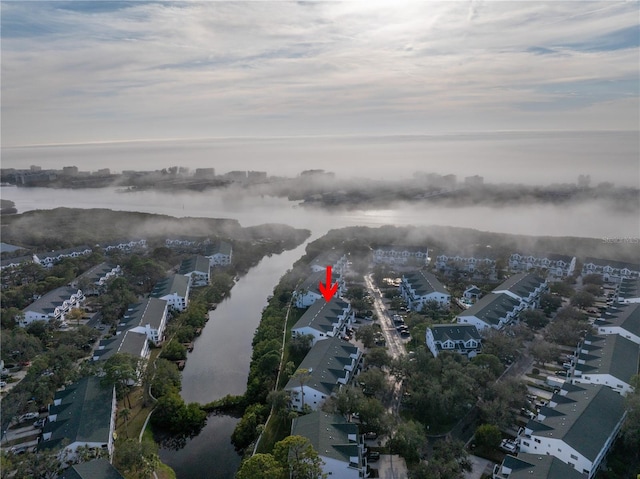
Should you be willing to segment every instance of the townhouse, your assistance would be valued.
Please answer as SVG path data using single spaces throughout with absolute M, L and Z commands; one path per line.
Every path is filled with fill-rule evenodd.
M 59 479 L 125 479 L 111 464 L 108 460 L 100 458 L 73 465 L 63 471 L 59 477 Z
M 634 279 L 640 277 L 640 263 L 633 263 L 588 257 L 584 261 L 582 271 L 582 275 L 596 274 L 601 275 L 605 282 L 619 283 L 624 279 Z
M 640 345 L 617 334 L 604 336 L 588 336 L 577 346 L 571 370 L 571 383 L 576 384 L 598 384 L 607 386 L 624 396 L 633 390 L 631 384 L 631 378 L 638 373 L 638 366 L 640 359 Z
M 623 397 L 612 389 L 601 385 L 586 384 L 574 385 L 565 383 L 562 389 L 551 398 L 548 406 L 543 406 L 535 419 L 531 419 L 519 434 L 520 452 L 539 455 L 548 454 L 569 465 L 589 479 L 594 477 L 603 459 L 609 450 L 619 431 L 626 416 Z
M 118 326 L 116 334 L 129 330 L 139 333 L 145 334 L 148 340 L 155 346 L 159 346 L 164 341 L 164 334 L 168 320 L 168 302 L 161 299 L 150 297 L 140 302 L 130 305 Z
M 475 326 L 480 331 L 489 327 L 500 330 L 512 322 L 517 319 L 517 315 L 522 309 L 520 301 L 507 294 L 488 293 L 469 308 L 458 315 L 456 320 L 460 324 L 466 324 Z
M 100 295 L 106 288 L 107 283 L 112 279 L 121 275 L 122 271 L 120 265 L 114 265 L 103 262 L 82 274 L 73 280 L 70 284 L 73 288 L 81 287 L 85 296 L 92 295 Z
M 523 309 L 533 309 L 539 307 L 540 297 L 549 290 L 547 281 L 531 273 L 520 273 L 512 275 L 492 291 L 497 294 L 503 293 L 519 301 Z
M 443 252 L 437 256 L 435 265 L 438 270 L 447 274 L 456 269 L 470 273 L 474 273 L 483 270 L 490 276 L 495 274 L 496 261 L 496 257 L 494 253 L 490 251 L 483 251 L 475 253 L 463 253 Z
M 366 476 L 366 458 L 364 452 L 364 442 L 356 424 L 347 422 L 341 415 L 330 414 L 320 411 L 316 411 L 293 419 L 291 429 L 291 435 L 297 435 L 307 438 L 322 461 L 322 471 L 329 477 L 344 479 L 358 479 Z
M 345 274 L 348 266 L 348 256 L 343 251 L 337 250 L 329 250 L 331 251 L 324 252 L 320 254 L 311 261 L 310 266 L 312 272 L 318 272 L 325 271 L 327 266 L 332 266 L 332 271 L 339 275 Z
M 634 279 L 626 278 L 621 280 L 621 282 L 617 289 L 617 296 L 618 302 L 627 304 L 632 303 L 640 303 L 640 279 L 636 278 Z
M 536 454 L 518 453 L 517 456 L 507 455 L 501 464 L 494 467 L 492 478 L 495 479 L 585 479 L 584 475 L 576 470 L 571 466 L 561 461 L 552 455 L 540 454 Z
M 147 239 L 134 239 L 132 240 L 118 240 L 111 242 L 103 243 L 99 244 L 105 253 L 111 253 L 116 252 L 129 253 L 133 251 L 139 250 L 143 250 L 147 248 Z
M 430 262 L 429 251 L 428 247 L 396 246 L 390 245 L 388 246 L 379 246 L 373 249 L 373 260 L 374 264 L 405 265 L 410 263 L 416 266 L 426 266 Z
M 565 255 L 552 253 L 539 255 L 530 254 L 526 255 L 519 253 L 513 253 L 510 257 L 508 263 L 509 270 L 512 272 L 527 272 L 533 270 L 546 271 L 548 279 L 562 279 L 573 275 L 575 271 L 577 261 L 575 256 Z
M 597 330 L 599 335 L 619 335 L 640 345 L 640 303 L 633 303 L 631 304 L 617 304 L 607 309 L 599 318 L 595 320 L 593 325 Z
M 65 258 L 75 258 L 91 254 L 92 250 L 88 245 L 81 246 L 54 251 L 46 253 L 39 253 L 34 256 L 34 260 L 41 265 L 50 269 L 56 263 Z
M 354 323 L 354 314 L 349 303 L 334 297 L 329 302 L 323 301 L 317 301 L 309 307 L 291 329 L 292 337 L 307 335 L 313 336 L 312 345 L 319 341 L 332 337 L 341 337 L 345 334 L 345 329 Z
M 126 330 L 121 333 L 110 338 L 100 340 L 98 347 L 94 351 L 92 361 L 105 361 L 116 354 L 127 354 L 141 360 L 139 365 L 138 376 L 139 380 L 146 366 L 146 362 L 150 356 L 150 349 L 146 334 L 142 332 L 131 330 Z
M 296 289 L 293 293 L 296 307 L 300 309 L 305 308 L 310 306 L 323 297 L 319 287 L 319 283 L 326 284 L 326 273 L 324 270 L 310 274 Z M 338 283 L 338 289 L 335 296 L 338 297 L 342 296 L 346 290 L 346 285 L 342 276 L 332 271 L 331 284 Z
M 191 279 L 191 286 L 196 287 L 205 286 L 210 284 L 210 265 L 209 260 L 207 257 L 199 255 L 195 255 L 181 261 L 178 273 L 188 277 Z
M 77 308 L 81 306 L 85 298 L 82 290 L 68 286 L 64 286 L 55 289 L 47 293 L 22 310 L 21 315 L 17 318 L 20 326 L 25 327 L 35 321 L 43 321 L 48 322 L 57 320 L 64 323 L 66 314 L 73 308 Z
M 116 403 L 115 387 L 103 387 L 99 377 L 94 376 L 84 378 L 55 393 L 53 403 L 49 405 L 49 415 L 42 433 L 42 440 L 38 445 L 38 450 L 60 450 L 59 457 L 64 461 L 72 462 L 76 457 L 78 447 L 87 447 L 93 449 L 106 450 L 111 458 L 114 450 L 114 442 Z
M 341 386 L 349 383 L 358 372 L 362 358 L 362 353 L 359 348 L 337 337 L 332 337 L 316 343 L 307 354 L 294 374 L 284 388 L 290 395 L 290 406 L 293 410 L 303 411 L 306 405 L 313 410 L 319 409 L 326 399 L 339 390 Z
M 475 325 L 453 324 L 438 324 L 426 329 L 426 344 L 435 358 L 443 351 L 456 352 L 472 358 L 481 352 L 481 345 L 482 339 Z
M 211 267 L 218 266 L 226 266 L 231 264 L 233 253 L 233 249 L 231 244 L 225 241 L 220 241 L 217 243 L 206 247 L 204 256 L 208 258 Z
M 165 300 L 168 303 L 169 307 L 181 312 L 187 308 L 189 299 L 190 285 L 190 277 L 178 274 L 174 274 L 158 282 L 150 294 L 151 297 Z
M 419 311 L 429 302 L 435 302 L 441 307 L 445 308 L 449 306 L 451 297 L 445 286 L 432 274 L 425 271 L 414 271 L 403 274 L 400 285 L 400 294 L 407 303 L 409 309 L 415 311 Z
M 477 286 L 473 285 L 470 285 L 463 293 L 463 298 L 464 298 L 470 301 L 476 301 L 481 298 L 482 294 L 482 291 Z
M 21 266 L 35 262 L 33 255 L 26 255 L 24 256 L 14 257 L 0 260 L 0 270 L 11 269 L 17 268 Z

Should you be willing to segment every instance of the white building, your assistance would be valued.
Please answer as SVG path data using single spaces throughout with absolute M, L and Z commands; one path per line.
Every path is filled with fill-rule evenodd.
M 102 243 L 100 246 L 104 251 L 106 253 L 120 252 L 125 253 L 129 253 L 136 250 L 141 250 L 147 248 L 147 243 L 146 239 L 136 239 L 132 240 L 119 240 L 111 242 L 106 243 Z
M 179 274 L 175 274 L 158 282 L 155 286 L 150 295 L 152 297 L 165 300 L 169 305 L 172 308 L 178 311 L 183 311 L 187 308 L 188 304 L 190 288 L 190 278 Z
M 532 254 L 526 255 L 519 253 L 514 253 L 510 256 L 508 264 L 510 271 L 515 272 L 527 272 L 533 270 L 547 271 L 547 277 L 554 279 L 560 279 L 572 276 L 575 271 L 576 263 L 576 257 L 574 256 L 551 253 L 542 255 L 534 255 Z
M 74 288 L 76 288 L 84 284 L 83 292 L 85 296 L 92 295 L 98 295 L 105 291 L 108 282 L 114 278 L 120 276 L 122 273 L 121 266 L 110 264 L 103 262 L 82 274 L 72 281 L 70 285 Z
M 466 324 L 475 326 L 479 331 L 489 327 L 500 330 L 506 325 L 517 319 L 518 313 L 523 309 L 520 301 L 507 294 L 490 293 L 484 296 L 468 309 L 464 311 L 457 316 L 457 322 L 460 324 Z
M 342 337 L 346 328 L 353 324 L 354 320 L 354 313 L 351 309 L 350 304 L 334 297 L 329 302 L 323 301 L 316 301 L 300 318 L 292 328 L 291 332 L 293 337 L 307 335 L 313 336 L 313 345 L 318 341 L 326 339 L 330 337 Z
M 326 271 L 319 271 L 308 276 L 307 279 L 300 284 L 293 293 L 293 297 L 297 308 L 305 308 L 310 306 L 320 299 L 324 299 L 319 287 L 320 283 L 326 286 Z M 334 297 L 340 297 L 346 292 L 346 286 L 342 276 L 332 271 L 331 284 L 338 283 L 338 289 Z
M 426 343 L 433 356 L 437 357 L 439 353 L 448 351 L 462 354 L 471 359 L 481 352 L 481 343 L 482 339 L 476 327 L 472 325 L 454 324 L 439 324 L 427 329 L 426 334 Z
M 596 274 L 601 275 L 605 282 L 619 283 L 624 279 L 632 279 L 640 277 L 640 264 L 588 257 L 585 259 L 582 270 L 582 275 Z
M 617 290 L 618 302 L 627 304 L 634 303 L 640 303 L 640 279 L 622 279 L 620 284 Z
M 375 264 L 406 265 L 411 263 L 417 266 L 427 266 L 430 260 L 428 247 L 396 246 L 390 245 L 392 246 L 380 246 L 373 249 L 373 261 Z
M 610 308 L 598 319 L 593 324 L 600 335 L 607 335 L 616 334 L 630 340 L 639 345 L 640 345 L 640 303 L 635 303 L 631 304 L 619 304 Z
M 18 320 L 20 326 L 25 327 L 35 321 L 42 321 L 49 322 L 53 320 L 58 320 L 64 322 L 66 314 L 73 308 L 79 308 L 85 299 L 83 293 L 80 289 L 65 286 L 53 290 L 42 296 L 24 309 Z
M 533 274 L 527 273 L 519 273 L 512 276 L 506 280 L 492 291 L 497 294 L 501 293 L 506 294 L 520 302 L 522 309 L 536 309 L 539 305 L 541 296 L 548 291 L 548 285 L 547 281 Z
M 444 273 L 449 273 L 455 269 L 470 273 L 474 273 L 484 269 L 489 277 L 495 274 L 496 258 L 492 251 L 483 251 L 475 253 L 449 253 L 447 252 L 439 254 L 436 258 L 436 268 Z
M 233 252 L 232 245 L 225 241 L 219 241 L 217 244 L 207 247 L 204 254 L 209 260 L 211 267 L 218 266 L 226 266 L 231 264 Z
M 205 286 L 210 284 L 210 263 L 207 257 L 199 255 L 195 255 L 182 261 L 179 270 L 179 274 L 189 277 L 191 280 L 191 286 L 196 287 Z
M 86 245 L 54 251 L 46 253 L 40 253 L 34 256 L 34 260 L 41 265 L 50 269 L 56 263 L 65 258 L 76 258 L 82 256 L 92 254 L 92 249 L 88 246 Z
M 626 415 L 622 396 L 605 386 L 586 384 L 579 385 L 565 384 L 558 394 L 554 394 L 548 406 L 541 407 L 537 418 L 529 421 L 519 436 L 520 452 L 532 454 L 549 454 L 569 465 L 589 479 L 595 476 L 597 470 L 617 435 Z
M 433 274 L 423 271 L 415 271 L 403 274 L 400 286 L 400 293 L 403 299 L 406 301 L 409 308 L 414 311 L 420 311 L 427 302 L 435 302 L 441 307 L 449 307 L 451 296 L 446 288 Z
M 348 266 L 348 256 L 343 251 L 337 250 L 329 250 L 331 251 L 323 252 L 311 261 L 310 266 L 312 272 L 321 272 L 326 271 L 326 266 L 331 266 L 334 273 L 341 275 L 345 274 Z
M 359 432 L 357 424 L 348 422 L 340 415 L 330 414 L 320 411 L 316 411 L 292 420 L 291 435 L 298 435 L 308 439 L 322 461 L 322 471 L 329 477 L 343 479 L 358 479 L 366 476 L 366 458 L 364 452 L 364 442 Z
M 339 390 L 342 385 L 348 384 L 357 373 L 363 353 L 355 346 L 339 338 L 328 338 L 315 344 L 305 357 L 295 373 L 306 371 L 307 377 L 302 383 L 293 375 L 284 389 L 290 394 L 290 407 L 294 410 L 301 412 L 306 405 L 313 410 L 319 409 L 326 399 Z

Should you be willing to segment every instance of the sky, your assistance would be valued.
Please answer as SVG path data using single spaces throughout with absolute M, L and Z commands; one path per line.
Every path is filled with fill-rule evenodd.
M 273 1 L 141 2 L 37 2 L 1 0 L 1 138 L 3 147 L 33 145 L 192 138 L 379 135 L 413 135 L 468 131 L 639 130 L 639 118 L 639 6 L 638 2 L 520 1 L 359 1 L 301 2 Z

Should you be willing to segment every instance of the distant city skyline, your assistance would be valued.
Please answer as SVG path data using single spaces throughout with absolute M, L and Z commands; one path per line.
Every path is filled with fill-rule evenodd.
M 2 146 L 73 144 L 194 138 L 413 135 L 474 131 L 639 130 L 639 5 L 635 2 L 418 2 L 351 1 L 347 2 L 33 2 L 1 1 Z

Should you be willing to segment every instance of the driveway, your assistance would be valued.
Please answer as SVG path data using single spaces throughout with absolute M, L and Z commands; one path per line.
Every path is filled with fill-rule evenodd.
M 397 455 L 382 454 L 377 462 L 369 463 L 369 466 L 374 469 L 378 469 L 378 477 L 382 479 L 407 479 L 408 476 L 406 464 L 403 458 Z
M 469 455 L 468 458 L 472 465 L 472 471 L 464 473 L 464 479 L 480 479 L 485 474 L 491 474 L 493 470 L 494 463 L 486 459 L 478 457 L 479 456 Z

